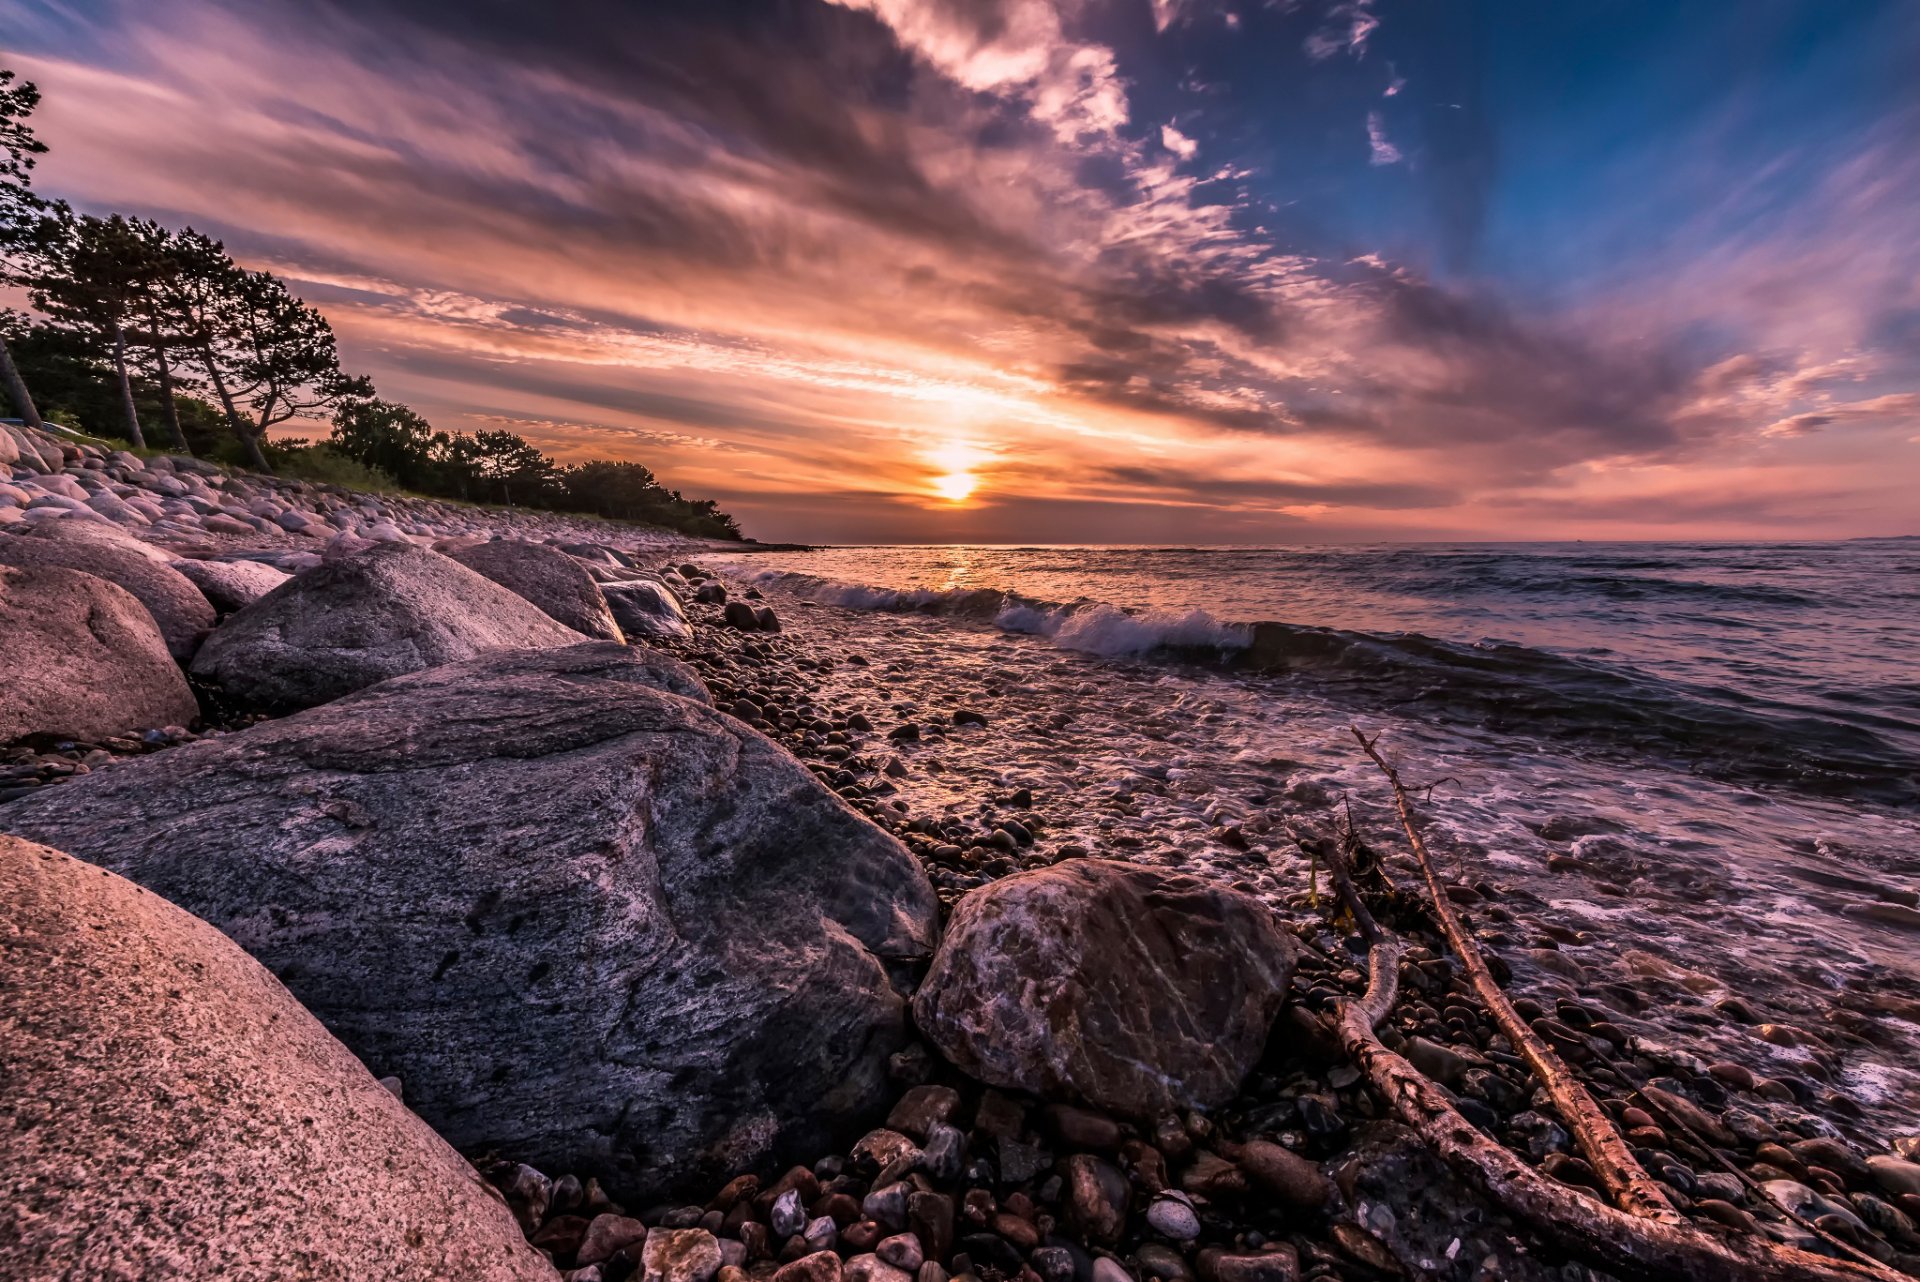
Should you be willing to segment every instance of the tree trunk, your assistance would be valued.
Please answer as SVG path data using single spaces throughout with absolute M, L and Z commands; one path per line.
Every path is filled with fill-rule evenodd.
M 32 399 L 30 392 L 13 359 L 3 336 L 0 336 L 0 381 L 4 381 L 6 391 L 27 426 L 37 429 L 44 429 L 44 424 Z
M 203 362 L 220 401 L 231 432 L 247 452 L 250 461 L 257 470 L 271 474 L 271 469 L 266 460 L 251 426 L 241 418 L 221 372 L 210 342 L 202 341 L 199 347 Z
M 114 361 L 121 394 L 126 426 L 129 438 L 135 447 L 144 449 L 146 445 L 139 421 L 126 363 L 126 344 L 124 330 L 116 325 L 114 333 Z
M 202 342 L 199 349 L 206 369 L 220 401 L 230 429 L 237 438 L 243 438 L 245 434 L 235 405 L 221 373 L 210 342 Z
M 174 448 L 180 453 L 191 454 L 180 424 L 178 412 L 174 397 L 171 367 L 166 345 L 155 333 L 153 345 L 157 367 L 164 421 Z
M 256 425 L 247 425 L 243 438 L 250 464 L 255 470 L 272 475 L 272 469 L 267 460 L 262 445 L 269 417 L 273 408 L 273 397 L 270 396 L 266 404 L 262 406 L 260 422 Z

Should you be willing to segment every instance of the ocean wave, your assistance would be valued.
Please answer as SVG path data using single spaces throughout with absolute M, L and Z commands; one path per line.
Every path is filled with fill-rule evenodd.
M 1128 612 L 1103 602 L 1087 601 L 1064 603 L 1035 600 L 994 588 L 892 589 L 842 581 L 796 571 L 762 570 L 745 576 L 759 586 L 776 586 L 816 602 L 854 610 L 899 613 L 921 613 L 989 621 L 1004 631 L 1043 637 L 1059 647 L 1111 658 L 1140 657 L 1159 651 L 1224 653 L 1245 649 L 1253 639 L 1250 626 L 1222 622 L 1203 610 Z
M 1413 632 L 1379 633 L 1272 622 L 1224 622 L 1206 611 L 1128 611 L 1100 601 L 1048 602 L 993 588 L 889 589 L 785 569 L 748 573 L 748 581 L 847 609 L 956 617 L 1044 639 L 1057 646 L 1106 658 L 1201 661 L 1282 679 L 1311 681 L 1320 693 L 1362 706 L 1433 714 L 1448 721 L 1536 739 L 1574 740 L 1636 756 L 1683 763 L 1720 777 L 1909 805 L 1920 802 L 1915 761 L 1875 730 L 1920 735 L 1920 726 L 1862 708 L 1857 716 L 1759 698 L 1747 691 L 1688 685 L 1587 658 L 1502 641 L 1457 642 Z
M 1869 796 L 1900 805 L 1920 802 L 1914 761 L 1874 730 L 1830 714 L 1732 689 L 1693 687 L 1587 659 L 1505 642 L 1459 643 L 1414 633 L 1378 634 L 1263 622 L 1252 627 L 1253 641 L 1241 661 L 1256 671 L 1306 677 L 1400 711 L 1427 709 L 1450 719 L 1537 738 L 1575 739 L 1644 756 L 1687 762 L 1720 777 L 1784 785 L 1830 795 Z M 1919 727 L 1873 716 L 1888 728 L 1914 733 Z

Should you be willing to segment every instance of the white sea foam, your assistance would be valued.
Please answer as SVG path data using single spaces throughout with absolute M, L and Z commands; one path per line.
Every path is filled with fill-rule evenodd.
M 1203 609 L 1130 613 L 1105 603 L 1052 604 L 1025 600 L 991 588 L 886 588 L 782 570 L 759 570 L 744 577 L 759 586 L 777 586 L 823 604 L 861 611 L 908 613 L 917 612 L 987 616 L 1003 631 L 1046 638 L 1060 647 L 1111 658 L 1140 656 L 1161 649 L 1230 651 L 1247 648 L 1253 635 L 1248 626 L 1220 621 Z

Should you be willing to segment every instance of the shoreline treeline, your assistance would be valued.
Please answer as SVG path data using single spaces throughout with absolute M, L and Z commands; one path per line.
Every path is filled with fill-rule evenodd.
M 411 408 L 377 398 L 371 379 L 344 372 L 330 323 L 271 272 L 240 267 L 218 241 L 190 227 L 176 231 L 152 220 L 83 214 L 32 191 L 32 168 L 46 149 L 28 122 L 40 99 L 37 87 L 0 68 L 0 283 L 24 289 L 38 315 L 0 309 L 0 387 L 23 421 L 38 428 L 45 417 L 99 436 L 216 459 L 257 471 L 404 488 L 429 495 L 642 521 L 703 537 L 740 538 L 739 526 L 711 500 L 693 500 L 665 487 L 642 464 L 604 459 L 563 467 L 514 432 L 437 430 Z M 333 428 L 324 441 L 272 440 L 268 433 L 282 423 L 328 420 Z

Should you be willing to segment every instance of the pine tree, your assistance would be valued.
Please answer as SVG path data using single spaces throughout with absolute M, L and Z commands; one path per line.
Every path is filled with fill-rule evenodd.
M 108 353 L 119 385 L 127 437 L 138 448 L 146 444 L 136 408 L 127 359 L 128 330 L 137 324 L 141 302 L 148 292 L 155 266 L 144 241 L 124 217 L 116 215 L 106 218 L 61 216 L 42 239 L 28 287 L 35 306 L 57 323 L 89 339 Z
M 264 271 L 243 272 L 231 297 L 232 366 L 238 386 L 233 395 L 251 408 L 251 420 L 234 422 L 254 468 L 271 471 L 261 445 L 269 429 L 278 423 L 319 414 L 345 401 L 373 396 L 371 380 L 342 373 L 334 334 L 322 314 L 293 295 L 279 279 Z
M 51 206 L 31 190 L 31 172 L 37 157 L 47 151 L 46 145 L 38 140 L 27 121 L 39 103 L 39 91 L 32 82 L 18 81 L 15 72 L 0 68 L 0 284 L 24 284 L 27 278 L 26 262 L 39 238 L 42 224 Z M 4 339 L 0 335 L 0 382 L 26 424 L 39 429 L 44 426 L 29 390 Z

